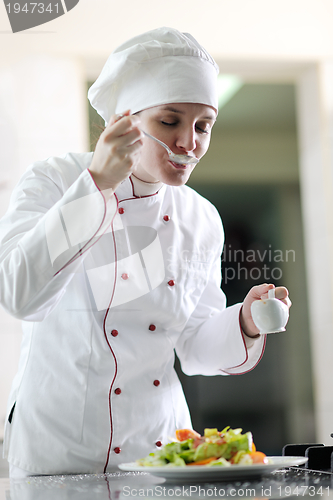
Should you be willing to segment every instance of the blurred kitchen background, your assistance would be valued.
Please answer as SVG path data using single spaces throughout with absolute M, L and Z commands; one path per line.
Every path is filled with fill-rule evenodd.
M 4 214 L 14 186 L 30 162 L 71 151 L 87 151 L 94 142 L 100 122 L 88 105 L 85 92 L 97 76 L 110 52 L 129 37 L 165 24 L 194 35 L 215 58 L 220 67 L 220 111 L 213 133 L 210 150 L 192 174 L 189 185 L 211 201 L 220 212 L 225 228 L 226 242 L 222 265 L 224 276 L 222 284 L 230 305 L 242 301 L 251 286 L 266 281 L 288 286 L 293 304 L 287 332 L 269 336 L 264 357 L 256 369 L 242 376 L 222 377 L 185 377 L 177 366 L 191 410 L 194 428 L 231 426 L 251 430 L 258 448 L 269 454 L 280 454 L 282 446 L 288 442 L 320 442 L 330 444 L 333 427 L 333 392 L 330 387 L 333 376 L 333 200 L 332 196 L 333 182 L 333 6 L 330 0 L 281 0 L 277 3 L 258 0 L 170 1 L 161 8 L 150 0 L 135 1 L 129 0 L 121 5 L 109 0 L 80 0 L 79 4 L 67 14 L 50 23 L 12 35 L 4 6 L 0 7 L 0 217 Z M 20 323 L 0 309 L 0 442 L 6 415 L 6 403 L 12 379 L 16 372 L 21 338 Z

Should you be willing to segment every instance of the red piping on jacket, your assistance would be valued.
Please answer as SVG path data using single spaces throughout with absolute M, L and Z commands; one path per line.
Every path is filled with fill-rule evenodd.
M 159 190 L 154 193 L 150 195 L 146 195 L 140 196 L 135 195 L 134 189 L 134 185 L 132 180 L 130 176 L 129 178 L 130 182 L 132 186 L 132 190 L 133 196 L 135 198 L 130 198 L 120 201 L 127 201 L 133 199 L 147 198 L 150 197 L 155 196 L 159 191 Z M 143 180 L 142 182 L 144 182 Z
M 148 195 L 139 196 L 135 195 L 134 191 L 134 187 L 133 182 L 129 176 L 129 180 L 131 184 L 132 188 L 133 197 L 120 200 L 120 202 L 128 201 L 131 200 L 135 200 L 152 197 L 157 195 L 159 192 L 159 190 L 152 194 Z
M 111 225 L 114 246 L 115 258 L 115 276 L 113 288 L 112 293 L 108 307 L 104 318 L 103 325 L 103 331 L 106 342 L 111 352 L 114 359 L 115 365 L 115 371 L 114 376 L 111 382 L 108 399 L 109 401 L 109 412 L 111 433 L 110 434 L 110 439 L 107 454 L 106 462 L 104 468 L 104 472 L 105 474 L 108 465 L 112 443 L 113 433 L 112 408 L 111 410 L 111 393 L 117 374 L 117 360 L 114 352 L 109 342 L 106 331 L 106 322 L 114 296 L 115 292 L 117 276 L 117 250 L 116 243 L 113 226 L 113 219 Z M 117 196 L 115 196 L 117 203 L 117 211 L 119 203 Z
M 103 331 L 105 339 L 111 352 L 114 359 L 115 365 L 115 373 L 110 386 L 109 393 L 109 411 L 111 431 L 110 439 L 104 471 L 105 472 L 108 464 L 111 447 L 113 432 L 112 416 L 111 407 L 111 393 L 112 389 L 117 373 L 117 362 L 116 357 L 112 348 L 108 340 L 105 326 L 107 317 L 114 297 L 115 289 L 116 285 L 117 267 L 117 258 L 116 243 L 114 233 L 113 225 L 114 219 L 118 211 L 118 207 L 119 203 L 118 199 L 115 193 L 114 194 L 117 203 L 117 207 L 114 215 L 111 222 L 111 226 L 114 245 L 115 257 L 115 277 L 114 284 L 111 297 L 107 311 L 104 318 L 103 325 Z M 102 220 L 97 230 L 87 243 L 53 276 L 55 276 L 73 262 L 80 256 L 84 253 L 83 251 L 92 240 L 98 232 L 102 226 L 104 222 L 106 215 L 107 209 L 107 205 L 105 197 L 103 193 L 95 182 L 92 176 L 91 177 L 96 187 L 101 194 L 103 198 L 104 204 L 104 212 Z M 101 234 L 97 241 L 101 238 L 107 229 L 107 227 L 102 235 Z M 85 251 L 89 250 L 88 247 Z M 88 170 L 88 171 L 91 176 L 89 169 Z
M 87 242 L 69 261 L 59 270 L 54 275 L 54 277 L 58 275 L 59 273 L 76 260 L 92 247 L 86 248 L 96 235 L 102 226 L 104 222 L 106 215 L 107 209 L 106 207 L 107 205 L 105 197 L 100 189 L 95 182 L 95 181 L 91 175 L 89 169 L 87 169 L 96 187 L 101 194 L 103 198 L 104 204 L 104 212 L 102 220 L 99 226 L 99 227 L 94 234 Z M 101 238 L 107 229 L 107 227 L 105 230 L 94 244 Z M 111 222 L 111 226 L 112 226 L 114 218 L 117 212 L 117 210 L 116 211 Z M 118 199 L 117 201 L 117 207 L 118 209 Z
M 246 371 L 237 373 L 229 373 L 225 370 L 220 369 L 220 371 L 229 375 L 241 375 L 247 373 L 248 373 L 254 369 L 258 364 L 261 360 L 263 356 L 266 344 L 267 336 L 265 336 L 264 342 L 262 350 L 260 357 L 257 362 L 253 367 Z M 243 331 L 241 326 L 240 317 L 241 311 L 240 309 L 239 318 L 239 324 L 243 342 L 246 353 L 246 359 L 240 364 L 230 368 L 231 369 L 240 367 L 246 363 L 248 359 L 248 351 L 247 349 Z
M 111 500 L 112 500 L 111 491 L 109 481 L 107 476 L 104 477 L 104 478 L 107 484 L 108 495 L 108 499 Z
M 109 394 L 109 411 L 111 432 L 106 461 L 104 468 L 104 473 L 106 473 L 107 466 L 109 461 L 112 443 L 113 433 L 112 413 L 111 404 L 111 394 L 112 390 L 117 374 L 117 360 L 114 352 L 111 346 L 107 337 L 106 328 L 106 322 L 109 312 L 114 296 L 116 284 L 117 270 L 117 251 L 115 238 L 114 234 L 113 223 L 113 219 L 111 225 L 114 246 L 115 258 L 115 279 L 112 293 L 108 308 L 104 318 L 103 325 L 103 331 L 105 339 L 114 359 L 115 365 L 115 373 L 110 385 Z M 129 198 L 124 200 L 120 200 L 121 202 L 126 201 L 140 199 L 140 197 L 136 197 L 134 194 L 134 187 L 132 182 L 130 178 L 132 186 L 133 192 L 133 198 Z M 117 201 L 117 210 L 118 212 L 119 201 L 117 196 L 114 192 L 114 195 Z M 158 193 L 154 193 L 153 195 L 149 195 L 141 197 L 141 198 L 145 198 L 154 196 Z

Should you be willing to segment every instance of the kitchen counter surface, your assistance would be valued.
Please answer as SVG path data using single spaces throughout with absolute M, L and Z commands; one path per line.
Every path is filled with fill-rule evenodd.
M 5 478 L 0 479 L 0 500 L 9 500 L 114 500 L 140 498 L 150 499 L 165 498 L 232 498 L 275 499 L 293 497 L 324 499 L 333 497 L 333 474 L 314 472 L 296 468 L 291 468 L 268 474 L 264 477 L 253 480 L 242 480 L 234 482 L 201 483 L 174 484 L 148 474 L 138 473 L 117 473 L 102 475 L 46 476 L 32 477 L 22 480 L 9 481 Z

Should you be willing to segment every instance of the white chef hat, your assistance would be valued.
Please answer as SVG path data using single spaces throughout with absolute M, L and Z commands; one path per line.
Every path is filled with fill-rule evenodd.
M 134 113 L 158 105 L 170 103 L 199 103 L 211 106 L 218 110 L 217 81 L 218 67 L 214 60 L 204 48 L 189 34 L 180 32 L 172 28 L 162 27 L 134 37 L 117 48 L 109 57 L 99 77 L 89 90 L 88 95 L 91 104 L 107 123 L 113 114 L 122 112 L 129 108 Z

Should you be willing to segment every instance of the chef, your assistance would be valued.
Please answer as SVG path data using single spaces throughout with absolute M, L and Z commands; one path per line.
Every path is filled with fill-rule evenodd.
M 144 135 L 144 131 L 163 141 L 174 153 L 200 159 L 208 149 L 211 132 L 218 110 L 216 86 L 218 67 L 206 50 L 190 35 L 168 28 L 160 28 L 131 39 L 113 52 L 89 93 L 90 102 L 107 123 L 94 153 L 79 154 L 73 153 L 37 162 L 30 166 L 15 189 L 7 212 L 0 223 L 0 302 L 7 312 L 23 321 L 23 337 L 19 367 L 10 394 L 5 432 L 4 453 L 10 463 L 10 477 L 75 473 L 99 473 L 115 470 L 119 463 L 132 461 L 163 445 L 177 429 L 192 426 L 188 409 L 174 366 L 175 351 L 186 374 L 225 375 L 244 373 L 254 368 L 263 355 L 265 336 L 259 334 L 251 318 L 250 305 L 275 285 L 265 284 L 252 288 L 242 304 L 226 307 L 226 299 L 220 287 L 223 231 L 218 212 L 209 202 L 185 185 L 195 165 L 173 162 L 163 147 Z M 275 295 L 289 305 L 288 290 L 279 286 Z

